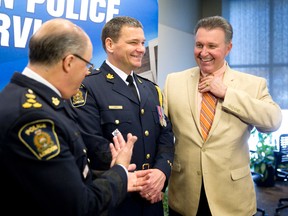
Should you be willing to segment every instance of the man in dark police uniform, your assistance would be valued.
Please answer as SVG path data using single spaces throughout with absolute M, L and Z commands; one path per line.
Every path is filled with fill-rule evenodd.
M 104 170 L 110 167 L 111 155 L 109 151 L 109 145 L 115 132 L 119 131 L 124 135 L 130 132 L 138 137 L 134 147 L 131 162 L 135 163 L 138 170 L 152 170 L 149 175 L 150 183 L 146 185 L 140 193 L 129 193 L 126 198 L 119 207 L 109 212 L 109 215 L 126 216 L 132 215 L 163 216 L 163 205 L 161 200 L 169 178 L 174 155 L 174 148 L 173 135 L 170 122 L 164 114 L 162 104 L 162 96 L 161 91 L 158 86 L 148 80 L 137 75 L 132 71 L 141 66 L 143 56 L 145 52 L 145 39 L 142 24 L 136 19 L 129 17 L 115 17 L 106 23 L 102 31 L 102 44 L 107 54 L 107 59 L 102 65 L 100 69 L 96 70 L 85 78 L 79 92 L 71 98 L 71 103 L 77 116 L 77 121 L 82 128 L 83 138 L 88 150 L 88 154 L 91 161 L 92 169 L 99 170 Z M 128 75 L 132 75 L 132 81 L 127 81 Z M 136 96 L 133 92 L 133 86 L 136 87 Z
M 70 216 L 99 215 L 106 209 L 117 205 L 123 200 L 127 193 L 127 186 L 129 191 L 138 191 L 142 189 L 141 185 L 145 183 L 145 177 L 138 176 L 138 172 L 130 173 L 128 184 L 127 183 L 127 171 L 136 137 L 129 134 L 127 145 L 120 133 L 114 137 L 115 148 L 112 143 L 110 147 L 115 165 L 96 179 L 92 179 L 92 173 L 88 167 L 88 160 L 85 147 L 78 128 L 69 116 L 65 100 L 69 98 L 76 93 L 83 79 L 88 73 L 87 63 L 93 65 L 85 59 L 91 59 L 92 53 L 92 44 L 86 33 L 76 25 L 65 19 L 54 19 L 44 23 L 32 37 L 29 43 L 29 63 L 22 73 L 15 73 L 9 83 L 0 94 L 0 174 L 1 214 L 12 215 Z

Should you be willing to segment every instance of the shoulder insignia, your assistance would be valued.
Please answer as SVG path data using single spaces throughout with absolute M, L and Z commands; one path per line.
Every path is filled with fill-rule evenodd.
M 108 79 L 114 79 L 114 75 L 109 73 L 106 75 L 107 80 Z
M 141 80 L 144 80 L 154 84 L 154 85 L 158 85 L 156 83 L 149 79 L 145 77 L 142 77 L 141 75 L 134 73 L 136 76 L 138 81 L 141 83 L 144 82 Z
M 160 106 L 162 107 L 163 105 L 163 101 L 162 92 L 159 86 L 157 85 L 155 85 L 156 90 L 157 90 L 159 101 Z
M 101 71 L 99 68 L 97 68 L 93 70 L 89 72 L 90 73 L 85 76 L 88 77 L 99 74 Z
M 48 160 L 56 156 L 60 153 L 60 147 L 58 137 L 55 131 L 55 127 L 53 121 L 46 119 L 42 119 L 44 120 L 39 120 L 31 122 L 23 126 L 19 131 L 18 136 L 19 138 L 26 147 L 35 155 L 37 159 L 42 160 Z
M 28 89 L 28 92 L 25 94 L 26 100 L 22 105 L 22 107 L 26 109 L 31 108 L 41 108 L 42 106 L 42 104 L 38 102 L 37 103 L 36 96 L 33 91 L 34 90 Z
M 87 96 L 87 92 L 86 87 L 85 89 L 83 84 L 82 84 L 75 95 L 74 94 L 70 100 L 71 103 L 73 107 L 80 107 L 85 105 L 86 103 Z
M 51 99 L 53 104 L 56 106 L 58 106 L 60 104 L 60 100 L 56 97 L 52 97 Z

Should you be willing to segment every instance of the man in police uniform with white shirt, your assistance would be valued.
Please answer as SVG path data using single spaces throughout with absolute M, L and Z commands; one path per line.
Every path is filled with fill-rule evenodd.
M 92 44 L 87 34 L 79 27 L 65 19 L 54 19 L 46 22 L 40 28 L 32 37 L 29 43 L 29 63 L 22 73 L 15 72 L 10 82 L 0 93 L 0 179 L 1 213 L 7 215 L 52 216 L 68 216 L 99 215 L 108 208 L 112 208 L 116 206 L 125 198 L 128 184 L 128 191 L 141 190 L 141 178 L 134 179 L 130 186 L 131 174 L 127 185 L 127 170 L 131 157 L 134 142 L 137 138 L 130 134 L 126 146 L 120 134 L 114 139 L 116 148 L 110 145 L 115 165 L 96 179 L 92 179 L 92 173 L 90 169 L 85 147 L 76 123 L 70 118 L 66 100 L 76 93 L 83 79 L 88 73 L 87 63 L 93 65 L 87 61 L 92 57 Z M 137 176 L 137 172 L 132 173 Z
M 129 17 L 115 17 L 106 23 L 102 31 L 102 44 L 107 54 L 107 58 L 100 68 L 85 78 L 79 92 L 71 98 L 71 102 L 77 117 L 77 121 L 81 127 L 83 138 L 88 150 L 88 154 L 91 161 L 92 168 L 96 170 L 104 170 L 108 168 L 111 160 L 108 143 L 111 142 L 113 131 L 117 129 L 125 136 L 129 132 L 136 135 L 138 139 L 134 146 L 132 158 L 131 162 L 136 164 L 138 170 L 146 169 L 151 170 L 150 177 L 150 184 L 147 184 L 140 193 L 129 193 L 123 203 L 108 215 L 127 216 L 132 215 L 163 216 L 163 210 L 162 197 L 170 176 L 171 168 L 174 156 L 174 148 L 173 135 L 170 122 L 164 114 L 162 103 L 162 96 L 161 91 L 158 86 L 148 80 L 137 75 L 132 71 L 141 66 L 142 58 L 145 52 L 145 39 L 142 24 L 136 19 Z M 136 86 L 137 96 L 134 95 L 129 86 L 127 79 L 128 75 L 132 75 L 134 85 Z

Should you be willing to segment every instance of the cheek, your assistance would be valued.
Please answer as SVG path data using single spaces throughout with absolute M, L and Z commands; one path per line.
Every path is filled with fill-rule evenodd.
M 73 82 L 77 85 L 82 82 L 86 75 L 87 67 L 86 69 L 86 65 L 83 69 L 83 67 L 79 68 L 78 72 L 77 70 L 73 77 Z
M 194 55 L 195 57 L 199 56 L 200 52 L 200 50 L 196 49 L 194 49 Z

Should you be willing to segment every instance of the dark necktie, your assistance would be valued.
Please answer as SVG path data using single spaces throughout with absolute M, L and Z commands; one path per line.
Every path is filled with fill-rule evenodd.
M 135 86 L 133 82 L 133 77 L 130 75 L 129 74 L 126 80 L 129 84 L 128 85 L 128 86 L 131 90 L 138 100 L 139 100 L 138 94 Z

